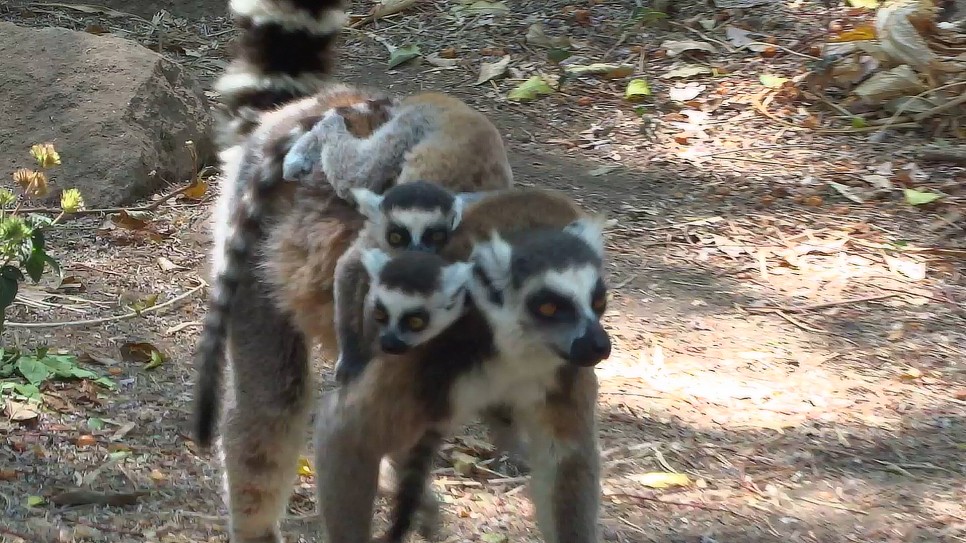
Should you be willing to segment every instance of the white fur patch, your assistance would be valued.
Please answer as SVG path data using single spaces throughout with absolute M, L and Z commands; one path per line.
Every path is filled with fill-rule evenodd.
M 277 23 L 289 30 L 303 29 L 320 34 L 328 34 L 337 32 L 341 30 L 348 18 L 344 10 L 340 9 L 325 10 L 318 18 L 311 17 L 307 12 L 291 8 L 274 0 L 231 0 L 229 5 L 232 12 L 238 15 L 251 18 L 256 25 L 271 23 Z
M 214 89 L 222 95 L 230 95 L 254 89 L 259 90 L 279 89 L 286 90 L 294 90 L 300 93 L 311 94 L 323 83 L 324 79 L 315 75 L 307 74 L 297 77 L 285 75 L 262 76 L 252 71 L 226 73 L 215 82 Z
M 562 295 L 566 296 L 574 301 L 579 309 L 589 311 L 591 301 L 590 297 L 600 276 L 598 271 L 594 266 L 587 265 L 558 270 L 550 270 L 539 278 L 540 287 L 547 287 Z
M 417 209 L 403 209 L 401 210 L 394 210 L 389 213 L 389 218 L 394 222 L 405 226 L 410 233 L 411 238 L 414 242 L 418 242 L 422 237 L 427 228 L 431 226 L 442 222 L 445 223 L 445 217 L 441 211 L 429 211 Z

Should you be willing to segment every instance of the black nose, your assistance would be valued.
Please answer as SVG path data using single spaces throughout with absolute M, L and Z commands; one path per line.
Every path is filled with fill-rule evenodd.
M 611 352 L 611 343 L 608 335 L 601 325 L 595 321 L 585 334 L 573 342 L 571 346 L 569 361 L 574 364 L 584 367 L 589 367 L 597 364 L 601 361 L 608 358 Z
M 383 351 L 390 354 L 403 354 L 408 350 L 409 345 L 400 339 L 397 335 L 390 333 L 385 333 L 380 336 L 380 346 Z

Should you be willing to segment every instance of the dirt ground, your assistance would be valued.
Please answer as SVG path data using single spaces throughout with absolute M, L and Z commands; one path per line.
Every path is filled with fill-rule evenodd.
M 962 208 L 965 168 L 917 161 L 917 149 L 927 138 L 918 130 L 892 131 L 878 141 L 861 132 L 808 129 L 762 114 L 747 97 L 762 89 L 757 76 L 764 70 L 788 74 L 802 67 L 795 54 L 766 59 L 749 52 L 720 53 L 712 62 L 736 66 L 717 80 L 696 78 L 718 92 L 718 100 L 693 107 L 710 115 L 699 138 L 678 137 L 689 117 L 664 98 L 674 81 L 660 78 L 672 62 L 643 54 L 667 39 L 721 39 L 721 34 L 682 26 L 689 18 L 728 13 L 734 22 L 767 28 L 792 50 L 846 12 L 813 4 L 725 10 L 680 1 L 670 23 L 621 40 L 632 3 L 604 0 L 576 6 L 589 11 L 589 25 L 564 2 L 506 2 L 511 12 L 497 25 L 480 18 L 453 22 L 447 2 L 428 3 L 402 15 L 349 33 L 340 73 L 347 79 L 404 94 L 423 89 L 446 89 L 488 113 L 505 133 L 519 184 L 558 187 L 619 222 L 609 233 L 611 305 L 605 320 L 615 342 L 614 356 L 599 366 L 604 539 L 619 542 L 966 542 L 966 380 L 963 363 L 966 347 L 963 227 L 949 218 Z M 31 287 L 11 312 L 5 340 L 86 355 L 85 367 L 113 376 L 120 386 L 114 392 L 75 382 L 48 385 L 48 409 L 29 423 L 0 420 L 1 542 L 38 541 L 60 534 L 64 541 L 227 541 L 216 465 L 196 451 L 187 434 L 190 415 L 190 354 L 204 310 L 199 285 L 208 243 L 209 194 L 200 202 L 174 198 L 160 204 L 152 221 L 159 241 L 121 229 L 105 229 L 103 216 L 80 217 L 52 235 L 52 252 L 62 258 L 73 288 Z M 538 541 L 523 478 L 502 473 L 476 427 L 454 438 L 437 462 L 435 485 L 445 501 L 445 541 Z M 651 82 L 656 104 L 640 114 L 623 99 L 624 80 L 581 78 L 538 102 L 508 103 L 505 93 L 526 77 L 475 85 L 480 62 L 510 54 L 516 66 L 547 68 L 545 52 L 523 44 L 522 35 L 536 21 L 581 43 L 578 53 L 590 63 L 628 61 Z M 163 33 L 166 53 L 208 83 L 224 62 L 228 33 L 220 8 L 206 18 L 177 19 L 148 30 L 138 18 L 49 7 L 0 10 L 0 18 L 31 25 L 88 26 L 93 22 L 151 45 Z M 950 196 L 940 205 L 913 207 L 892 195 L 858 205 L 828 188 L 886 168 L 886 161 L 896 171 L 913 171 L 919 187 L 939 187 Z M 285 529 L 290 541 L 312 541 L 313 479 L 308 471 L 294 490 Z M 416 62 L 388 70 L 385 43 L 418 43 L 425 55 L 452 47 L 463 63 L 451 69 Z M 78 488 L 123 495 L 126 505 L 52 505 L 59 493 Z M 126 313 L 120 302 L 156 294 L 173 304 L 137 317 L 90 324 L 71 323 Z M 128 342 L 150 342 L 166 356 L 153 370 L 118 353 Z M 654 489 L 651 472 L 686 473 L 688 485 Z M 829 115 L 822 103 L 793 107 L 787 115 Z M 321 387 L 333 386 L 329 365 L 320 364 Z M 48 503 L 28 507 L 28 496 L 43 496 Z

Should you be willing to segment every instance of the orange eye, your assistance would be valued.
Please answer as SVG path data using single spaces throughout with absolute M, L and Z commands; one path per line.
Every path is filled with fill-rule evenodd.
M 374 309 L 373 316 L 374 320 L 379 323 L 384 323 L 388 321 L 388 316 L 386 312 L 381 309 Z
M 393 232 L 388 235 L 388 240 L 390 244 L 394 246 L 398 245 L 402 243 L 402 235 L 396 232 Z
M 558 309 L 557 305 L 553 303 L 546 303 L 542 304 L 537 308 L 540 314 L 546 317 L 551 317 L 555 315 Z
M 606 310 L 607 304 L 607 296 L 605 295 L 595 299 L 592 303 L 592 309 L 597 312 L 600 313 Z
M 433 241 L 437 242 L 441 242 L 445 240 L 447 235 L 443 232 L 438 232 L 440 231 L 433 233 L 431 237 Z
M 407 325 L 410 330 L 415 331 L 419 331 L 425 328 L 427 324 L 425 319 L 416 316 L 407 318 Z

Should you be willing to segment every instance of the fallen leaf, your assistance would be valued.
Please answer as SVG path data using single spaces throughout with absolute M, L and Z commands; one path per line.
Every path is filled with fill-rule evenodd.
M 92 417 L 87 420 L 87 426 L 93 431 L 97 431 L 103 429 L 105 424 L 103 420 L 96 417 Z
M 481 65 L 480 73 L 476 82 L 476 86 L 482 84 L 494 79 L 505 76 L 511 59 L 510 55 L 505 55 L 500 60 L 491 63 L 485 62 Z
M 848 4 L 852 6 L 871 10 L 875 10 L 879 4 L 879 0 L 848 0 Z
M 528 101 L 533 100 L 542 95 L 552 94 L 554 90 L 541 76 L 533 76 L 516 87 L 509 92 L 507 99 L 513 101 Z
M 298 474 L 302 476 L 310 477 L 316 475 L 309 461 L 305 456 L 300 456 L 298 463 Z
M 0 468 L 0 481 L 12 481 L 18 477 L 18 473 L 15 469 L 9 468 Z
M 646 79 L 632 79 L 627 85 L 625 92 L 625 99 L 633 102 L 640 101 L 652 94 L 650 87 Z
M 535 23 L 529 27 L 525 36 L 526 42 L 530 45 L 537 47 L 548 48 L 568 48 L 571 44 L 569 38 L 564 36 L 554 37 L 550 37 L 545 33 L 544 26 L 540 23 Z
M 596 177 L 608 174 L 620 168 L 620 166 L 616 165 L 606 165 L 594 169 L 589 171 L 588 175 Z
M 726 39 L 734 46 L 739 47 L 747 45 L 756 41 L 755 39 L 750 37 L 750 31 L 730 25 L 725 27 Z
M 158 257 L 157 262 L 162 271 L 184 270 L 186 268 L 173 263 L 173 262 L 168 259 L 164 257 Z
M 667 40 L 660 44 L 661 48 L 666 50 L 669 57 L 677 56 L 687 52 L 696 51 L 715 53 L 717 49 L 709 43 L 693 40 L 680 40 L 682 41 Z
M 466 477 L 471 476 L 475 470 L 475 466 L 479 459 L 471 455 L 457 451 L 452 453 L 452 464 L 455 471 L 459 474 Z
M 146 309 L 156 305 L 159 295 L 156 292 L 143 298 L 137 299 L 127 304 L 133 311 L 139 314 Z
M 905 188 L 903 191 L 906 202 L 911 205 L 916 206 L 928 204 L 940 199 L 943 195 L 931 192 L 927 192 Z
M 182 192 L 182 196 L 185 198 L 197 201 L 203 199 L 208 189 L 208 184 L 205 180 L 199 179 L 195 179 L 193 183 Z
M 688 101 L 693 99 L 700 95 L 707 87 L 705 85 L 701 85 L 694 83 L 689 83 L 683 86 L 679 84 L 669 90 L 669 96 L 671 100 L 682 102 Z
M 711 74 L 714 72 L 710 67 L 701 65 L 686 64 L 673 69 L 661 75 L 660 78 L 664 79 L 681 78 L 687 78 L 699 75 Z
M 763 74 L 759 76 L 760 82 L 765 86 L 769 88 L 781 88 L 790 79 L 770 74 Z
M 484 0 L 478 0 L 473 2 L 455 6 L 451 9 L 459 14 L 474 15 L 496 15 L 509 13 L 511 11 L 503 1 L 491 2 Z
M 918 368 L 910 367 L 903 371 L 899 376 L 902 380 L 910 381 L 918 379 L 922 377 L 922 373 Z
M 417 45 L 409 45 L 396 48 L 391 51 L 388 63 L 388 68 L 392 69 L 400 65 L 421 55 L 421 51 Z
M 908 65 L 903 64 L 887 71 L 881 71 L 874 74 L 852 90 L 853 94 L 861 98 L 864 103 L 871 105 L 878 105 L 897 98 L 910 96 L 918 94 L 925 89 L 918 73 Z
M 646 473 L 631 475 L 628 477 L 635 482 L 647 487 L 660 489 L 681 486 L 686 486 L 690 484 L 690 480 L 686 474 L 662 472 L 650 472 Z
M 26 502 L 28 507 L 37 507 L 45 504 L 46 500 L 41 496 L 33 495 L 27 496 Z
M 554 63 L 558 64 L 571 57 L 573 55 L 569 50 L 561 48 L 552 48 L 547 52 L 548 60 Z
M 858 192 L 853 188 L 846 185 L 835 182 L 829 182 L 829 185 L 837 192 L 853 202 L 861 204 L 865 202 L 864 198 L 858 194 Z
M 870 25 L 861 25 L 851 29 L 840 31 L 842 32 L 834 33 L 826 40 L 830 43 L 841 43 L 857 41 L 872 40 L 876 39 L 876 32 L 874 26 Z
M 9 398 L 6 400 L 4 410 L 6 415 L 11 421 L 18 422 L 23 422 L 35 419 L 40 415 L 40 407 L 38 403 L 29 401 L 20 401 Z
M 149 474 L 149 478 L 156 483 L 161 483 L 165 481 L 167 477 L 164 473 L 157 469 L 153 469 Z
M 509 541 L 508 536 L 504 534 L 492 533 L 488 533 L 481 536 L 481 540 L 485 543 L 506 543 Z
M 443 58 L 440 54 L 434 53 L 425 57 L 426 62 L 434 66 L 442 68 L 450 68 L 455 67 L 459 64 L 459 60 L 454 58 Z
M 577 76 L 592 75 L 600 75 L 610 79 L 625 77 L 633 74 L 634 66 L 627 64 L 615 64 L 596 63 L 588 65 L 570 65 L 565 68 L 565 72 L 571 75 Z
M 152 362 L 155 358 L 156 351 L 160 356 L 160 351 L 153 344 L 145 342 L 129 342 L 121 345 L 119 349 L 123 360 L 128 362 L 145 363 Z
M 146 218 L 138 218 L 138 214 L 136 212 L 121 210 L 119 213 L 111 215 L 110 218 L 113 224 L 119 227 L 131 230 L 140 230 L 145 229 L 148 225 Z
M 76 439 L 75 443 L 77 447 L 85 447 L 92 446 L 96 444 L 96 439 L 93 435 L 85 434 L 80 436 Z
M 926 278 L 927 268 L 925 262 L 920 262 L 889 256 L 885 256 L 884 258 L 891 272 L 904 276 L 908 279 L 914 281 L 920 281 Z
M 88 353 L 84 352 L 78 358 L 78 362 L 82 363 L 93 364 L 104 366 L 114 366 L 118 364 L 118 361 L 106 356 L 94 353 Z

